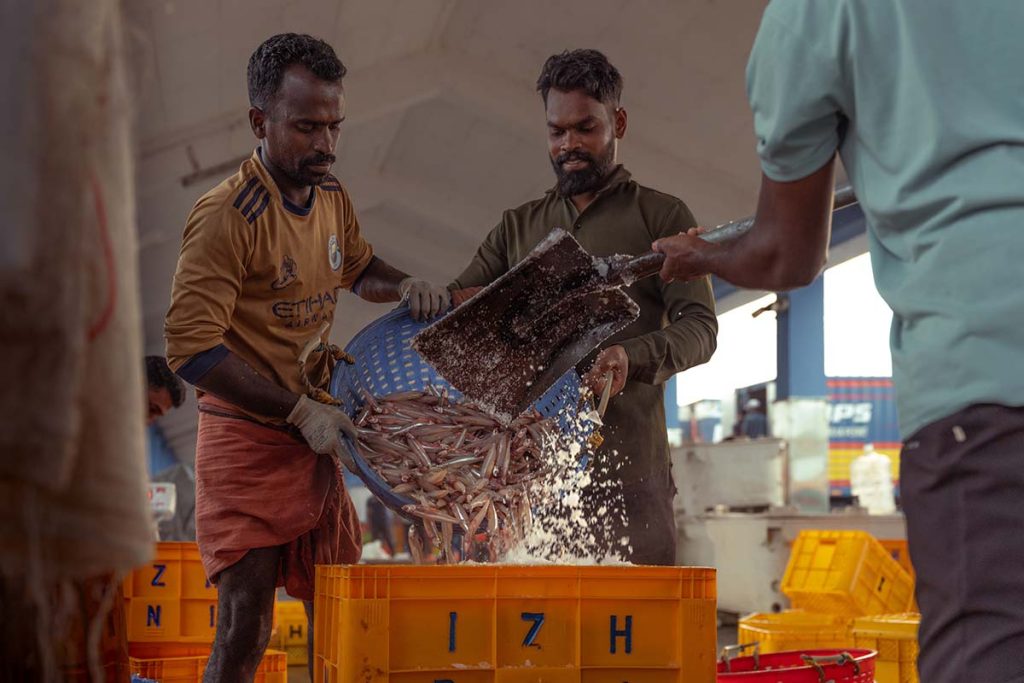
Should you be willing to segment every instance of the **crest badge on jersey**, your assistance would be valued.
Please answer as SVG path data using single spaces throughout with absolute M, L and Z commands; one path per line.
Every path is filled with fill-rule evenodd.
M 331 268 L 336 271 L 341 267 L 342 261 L 342 256 L 337 236 L 332 234 L 329 239 L 328 248 L 328 255 Z
M 271 288 L 275 290 L 281 290 L 291 285 L 297 278 L 297 266 L 295 261 L 290 256 L 285 255 L 282 261 L 281 267 L 279 269 L 279 275 L 277 279 L 271 283 Z

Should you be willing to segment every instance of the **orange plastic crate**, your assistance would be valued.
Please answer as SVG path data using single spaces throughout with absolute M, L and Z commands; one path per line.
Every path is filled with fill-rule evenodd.
M 303 602 L 295 600 L 279 600 L 275 606 L 276 630 L 272 642 L 276 643 L 275 647 L 287 652 L 289 666 L 308 665 L 308 622 Z
M 155 556 L 152 561 L 134 570 L 123 582 L 128 642 L 149 642 L 212 643 L 216 626 L 217 595 L 216 588 L 209 583 L 202 566 L 197 545 L 193 542 L 161 542 L 156 544 Z
M 801 532 L 794 543 L 783 579 L 782 590 L 789 598 L 794 609 L 852 617 L 903 612 L 909 610 L 913 599 L 913 581 L 907 573 L 871 535 L 862 531 L 822 531 L 806 530 Z
M 126 611 L 128 640 L 132 643 L 147 642 L 212 643 L 215 634 L 217 614 L 217 600 L 155 599 L 148 597 L 129 598 L 126 602 Z
M 146 597 L 163 600 L 172 599 L 186 599 L 217 600 L 216 588 L 207 580 L 201 561 L 197 545 L 193 542 L 160 542 L 156 544 L 155 556 L 152 561 L 136 569 L 125 579 L 123 587 L 125 598 Z
M 808 650 L 852 647 L 851 618 L 793 610 L 776 613 L 756 613 L 741 618 L 738 625 L 737 637 L 740 644 L 759 643 L 761 653 L 770 653 L 794 650 Z
M 188 657 L 209 656 L 212 648 L 211 644 L 185 643 L 156 643 L 133 643 L 128 646 L 128 653 L 130 657 L 137 659 L 159 659 Z M 280 648 L 270 648 L 275 650 Z
M 918 653 L 917 633 L 921 616 L 917 612 L 891 615 L 880 615 L 859 618 L 854 621 L 852 633 L 856 646 L 869 648 L 878 651 L 876 663 L 876 683 L 918 683 L 919 679 L 916 664 Z
M 317 566 L 315 624 L 315 683 L 391 681 L 410 683 L 445 681 L 460 683 L 551 681 L 558 683 L 711 683 L 715 681 L 716 611 L 715 569 L 703 568 L 614 566 L 515 566 L 509 565 L 389 566 Z
M 198 656 L 142 658 L 130 657 L 131 674 L 144 678 L 155 680 L 161 683 L 201 683 L 206 664 L 209 658 L 209 647 L 206 653 Z M 287 683 L 287 659 L 284 652 L 267 649 L 254 677 L 255 683 Z

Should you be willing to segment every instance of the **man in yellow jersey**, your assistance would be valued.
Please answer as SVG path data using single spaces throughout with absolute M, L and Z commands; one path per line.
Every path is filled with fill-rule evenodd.
M 361 545 L 359 522 L 338 470 L 338 431 L 354 434 L 353 424 L 340 409 L 311 400 L 308 391 L 327 387 L 333 362 L 329 348 L 319 345 L 300 368 L 299 357 L 312 340 L 326 343 L 338 300 L 345 289 L 375 303 L 406 299 L 415 318 L 432 317 L 449 306 L 447 289 L 409 276 L 377 258 L 363 237 L 349 195 L 330 171 L 345 114 L 344 67 L 329 44 L 306 35 L 284 34 L 268 38 L 251 56 L 248 67 L 249 121 L 260 145 L 236 173 L 199 199 L 187 220 L 165 328 L 169 366 L 199 390 L 199 427 L 196 457 L 196 531 L 205 571 L 220 591 L 216 635 L 204 681 L 251 680 L 270 637 L 275 587 L 283 584 L 291 595 L 305 601 L 311 624 L 314 564 L 358 561 Z

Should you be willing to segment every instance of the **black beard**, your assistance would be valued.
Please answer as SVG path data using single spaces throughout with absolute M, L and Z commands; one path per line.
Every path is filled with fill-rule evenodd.
M 302 186 L 318 186 L 327 179 L 327 174 L 322 175 L 309 170 L 309 166 L 320 163 L 334 164 L 337 159 L 334 155 L 318 156 L 313 159 L 303 161 L 297 170 L 293 173 L 286 173 L 292 181 Z
M 578 151 L 562 154 L 551 161 L 557 180 L 557 190 L 563 196 L 568 197 L 595 192 L 603 187 L 614 165 L 614 145 L 609 145 L 600 158 L 596 158 L 586 152 Z M 562 164 L 571 160 L 579 160 L 588 162 L 588 166 L 582 170 L 568 172 L 564 170 Z

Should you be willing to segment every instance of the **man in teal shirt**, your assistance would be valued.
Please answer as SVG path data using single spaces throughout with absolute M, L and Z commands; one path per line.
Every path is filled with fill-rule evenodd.
M 750 234 L 728 245 L 711 246 L 686 233 L 654 244 L 668 256 L 661 276 L 671 281 L 712 273 L 743 287 L 782 290 L 809 284 L 824 267 L 828 244 L 835 155 L 839 152 L 866 216 L 876 285 L 894 312 L 891 343 L 902 435 L 901 487 L 921 614 L 921 682 L 1024 681 L 1024 407 L 1024 276 L 1024 40 L 1024 1 L 1003 0 L 969 3 L 956 0 L 772 0 L 767 9 L 747 67 L 748 86 L 763 174 L 757 217 Z

